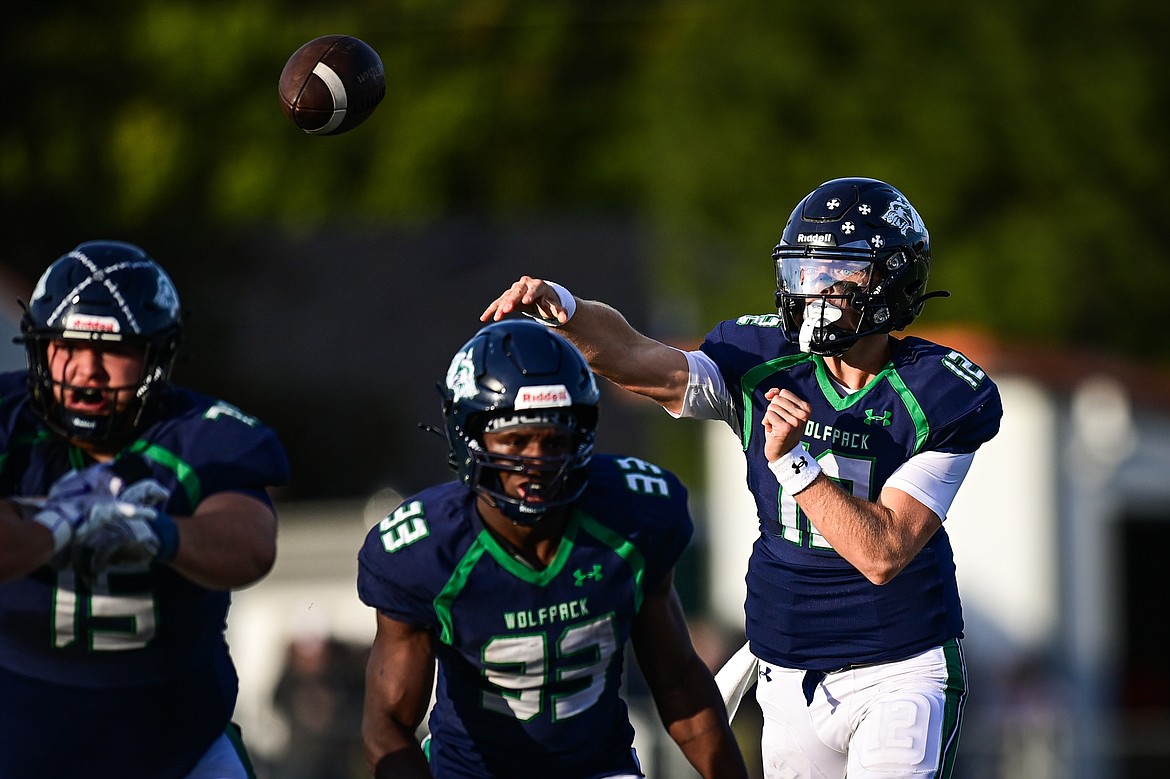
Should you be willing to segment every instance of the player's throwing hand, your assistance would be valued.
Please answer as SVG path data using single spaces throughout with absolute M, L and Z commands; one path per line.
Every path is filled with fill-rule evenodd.
M 568 301 L 563 301 L 555 288 L 546 281 L 528 276 L 523 276 L 490 304 L 480 316 L 481 321 L 499 321 L 508 314 L 518 312 L 549 323 L 566 324 L 571 314 Z

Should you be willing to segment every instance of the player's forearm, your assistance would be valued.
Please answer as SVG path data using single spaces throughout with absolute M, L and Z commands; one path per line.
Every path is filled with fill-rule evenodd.
M 184 533 L 187 523 L 194 524 L 189 517 L 176 523 L 181 528 L 179 549 L 175 559 L 169 564 L 182 576 L 203 587 L 213 590 L 230 590 L 248 586 L 260 580 L 271 570 L 275 560 L 275 544 L 249 537 L 243 537 L 235 533 L 211 534 L 201 532 L 203 528 Z M 233 541 L 241 542 L 233 546 Z
M 893 512 L 881 504 L 859 499 L 847 494 L 827 476 L 821 474 L 815 481 L 794 498 L 808 519 L 835 551 L 848 561 L 872 583 L 879 585 L 888 583 L 911 561 L 923 544 L 908 533 Z
M 721 704 L 706 708 L 691 717 L 668 724 L 667 730 L 688 761 L 704 779 L 741 779 L 747 776 L 746 767 Z
M 362 723 L 362 744 L 366 760 L 375 779 L 430 779 L 431 770 L 413 729 L 397 721 L 392 711 L 381 704 L 381 697 L 367 691 Z
M 746 767 L 730 726 L 722 699 L 710 671 L 697 655 L 692 653 L 684 668 L 659 670 L 670 670 L 669 676 L 655 678 L 651 687 L 664 727 L 690 763 L 704 779 L 716 777 L 746 777 Z
M 376 633 L 366 668 L 363 704 L 362 735 L 365 757 L 375 777 L 399 777 L 406 779 L 430 776 L 429 768 L 416 736 L 428 707 L 435 670 L 435 662 L 432 646 L 432 635 L 428 630 L 399 621 L 378 611 Z
M 3 499 L 0 503 L 0 581 L 6 581 L 22 577 L 48 562 L 52 558 L 54 549 L 52 535 L 46 528 L 22 517 L 9 501 Z
M 369 678 L 384 678 L 385 667 L 382 662 L 382 653 L 376 645 L 371 656 L 372 666 L 367 669 L 367 684 L 362 723 L 362 735 L 364 754 L 368 765 L 376 779 L 427 779 L 431 776 L 428 763 L 415 734 L 417 727 L 406 724 L 399 720 L 400 714 L 395 714 L 395 706 L 387 702 L 395 696 L 394 690 L 385 690 L 378 686 L 370 687 Z
M 412 748 L 405 748 L 399 751 L 386 754 L 374 763 L 372 768 L 374 779 L 430 779 L 431 775 L 423 752 L 417 746 Z
M 364 746 L 367 762 L 375 779 L 430 779 L 431 775 L 427 761 L 418 742 L 412 736 L 408 739 L 400 732 L 389 738 L 385 738 L 388 734 L 383 728 L 380 732 L 366 733 Z M 388 726 L 396 730 L 395 726 Z
M 579 348 L 596 373 L 628 390 L 647 397 L 673 410 L 680 404 L 685 392 L 689 373 L 685 356 L 679 351 L 637 331 L 619 311 L 602 302 L 577 298 L 577 307 L 573 318 L 558 330 Z
M 211 495 L 198 508 L 195 516 L 175 519 L 179 534 L 178 552 L 171 565 L 183 576 L 209 589 L 224 590 L 246 586 L 257 581 L 269 572 L 275 560 L 276 546 L 276 519 L 270 508 L 256 499 L 240 494 L 224 494 Z

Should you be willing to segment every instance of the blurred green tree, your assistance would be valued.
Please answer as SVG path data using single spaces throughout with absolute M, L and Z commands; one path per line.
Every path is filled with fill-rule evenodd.
M 918 204 L 936 238 L 935 285 L 956 289 L 956 300 L 928 308 L 927 321 L 971 321 L 1014 336 L 1099 347 L 1166 361 L 1170 348 L 1147 338 L 1162 317 L 1159 308 L 1128 306 L 1123 317 L 1101 305 L 1100 284 L 1125 274 L 1155 288 L 1170 276 L 1157 241 L 1132 241 L 1163 220 L 1167 158 L 1160 119 L 1166 112 L 1169 6 L 1133 0 L 950 5 L 918 0 L 811 4 L 676 0 L 639 3 L 516 0 L 355 2 L 336 8 L 301 2 L 67 2 L 5 9 L 9 120 L 0 125 L 0 196 L 10 239 L 8 262 L 27 274 L 70 240 L 97 234 L 211 233 L 264 224 L 295 231 L 328 225 L 416 224 L 468 211 L 502 218 L 565 211 L 630 215 L 656 227 L 655 280 L 678 327 L 690 333 L 717 317 L 770 307 L 768 252 L 795 200 L 824 178 L 866 174 L 892 180 Z M 340 29 L 365 38 L 379 50 L 388 69 L 389 97 L 361 132 L 327 140 L 302 137 L 276 111 L 275 78 L 286 55 L 309 37 Z

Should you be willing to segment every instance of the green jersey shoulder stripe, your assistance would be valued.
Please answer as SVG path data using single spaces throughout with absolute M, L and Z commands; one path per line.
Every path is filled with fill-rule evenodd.
M 197 474 L 191 466 L 174 453 L 167 449 L 156 444 L 140 440 L 133 443 L 125 451 L 129 453 L 140 454 L 171 470 L 188 496 L 189 504 L 193 508 L 197 506 L 202 496 L 201 485 Z

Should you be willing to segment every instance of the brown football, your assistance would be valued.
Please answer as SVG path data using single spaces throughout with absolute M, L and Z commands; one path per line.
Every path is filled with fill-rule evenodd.
M 285 64 L 279 79 L 279 91 L 281 106 L 286 116 L 304 132 L 319 135 L 337 135 L 355 128 L 371 115 L 385 95 L 385 75 L 381 59 L 374 49 L 360 39 L 347 35 L 325 35 L 309 41 L 294 52 Z

